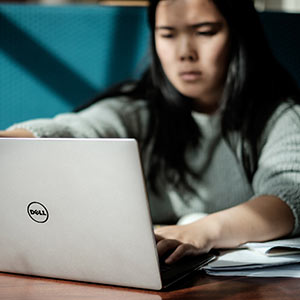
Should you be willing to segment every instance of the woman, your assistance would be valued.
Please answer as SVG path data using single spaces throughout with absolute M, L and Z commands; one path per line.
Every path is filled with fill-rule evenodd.
M 149 9 L 149 19 L 152 35 L 152 64 L 139 82 L 125 83 L 98 98 L 75 113 L 60 115 L 51 120 L 36 120 L 14 125 L 1 136 L 68 137 L 133 137 L 139 140 L 148 188 L 153 223 L 174 225 L 161 227 L 155 230 L 159 255 L 165 257 L 166 263 L 172 263 L 186 255 L 196 255 L 214 248 L 234 247 L 249 241 L 263 241 L 300 233 L 300 196 L 299 184 L 300 180 L 300 144 L 299 93 L 292 79 L 273 57 L 264 37 L 258 16 L 251 0 L 152 0 Z M 182 225 L 175 225 L 179 219 L 196 212 L 198 220 Z

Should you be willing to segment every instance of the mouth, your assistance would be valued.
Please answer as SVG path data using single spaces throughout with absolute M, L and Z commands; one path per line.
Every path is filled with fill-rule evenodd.
M 197 71 L 183 71 L 185 72 L 180 72 L 179 74 L 180 78 L 184 81 L 191 82 L 199 80 L 199 79 L 201 76 L 201 72 Z

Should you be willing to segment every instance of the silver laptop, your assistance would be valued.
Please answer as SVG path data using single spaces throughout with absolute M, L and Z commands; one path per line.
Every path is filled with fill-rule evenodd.
M 198 257 L 196 264 L 188 261 L 180 263 L 183 269 L 173 276 L 169 269 L 165 279 L 161 273 L 142 170 L 137 142 L 133 139 L 22 139 L 0 138 L 0 147 L 0 271 L 107 284 L 158 290 L 169 285 L 192 271 L 201 267 L 215 257 L 212 253 Z

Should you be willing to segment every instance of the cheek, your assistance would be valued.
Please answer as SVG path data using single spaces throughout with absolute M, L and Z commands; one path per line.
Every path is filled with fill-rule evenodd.
M 226 70 L 227 70 L 228 63 L 229 59 L 229 44 L 227 43 L 221 47 L 220 48 L 218 53 L 216 57 L 217 57 L 217 61 L 218 63 L 221 67 L 221 69 Z
M 229 57 L 229 47 L 227 42 L 220 42 L 210 49 L 207 49 L 208 57 L 207 55 L 206 64 L 209 69 L 210 69 L 210 73 L 218 78 L 222 78 L 226 75 Z
M 170 68 L 173 64 L 173 54 L 172 47 L 170 46 L 168 42 L 161 41 L 158 39 L 156 43 L 156 50 L 158 57 L 165 72 L 167 74 L 170 69 Z

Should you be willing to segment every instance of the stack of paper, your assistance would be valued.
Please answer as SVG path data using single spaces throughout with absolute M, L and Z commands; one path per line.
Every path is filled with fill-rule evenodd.
M 278 256 L 295 254 L 299 254 L 300 252 L 300 238 L 295 238 L 291 239 L 288 239 L 276 240 L 268 242 L 262 243 L 248 243 L 244 245 L 251 249 L 259 252 L 268 256 Z
M 218 259 L 209 264 L 204 268 L 207 273 L 211 275 L 224 276 L 244 276 L 267 277 L 300 277 L 300 238 L 294 238 L 296 239 L 279 240 L 263 243 L 248 243 L 239 248 L 233 250 L 225 251 L 218 257 Z

